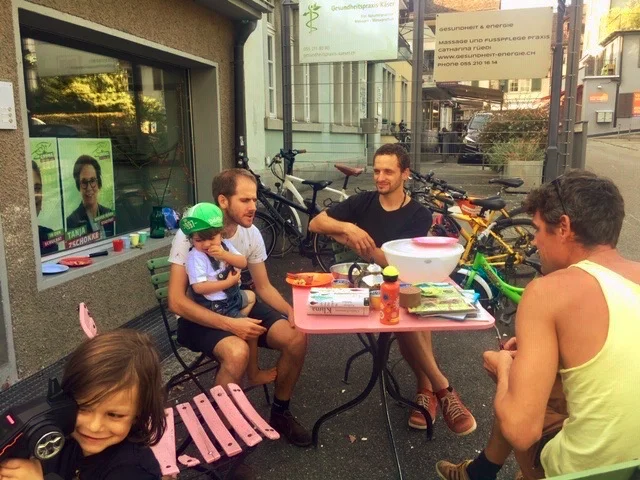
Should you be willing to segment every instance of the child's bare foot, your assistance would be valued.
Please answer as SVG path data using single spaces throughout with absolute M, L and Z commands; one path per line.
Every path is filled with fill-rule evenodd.
M 277 376 L 277 370 L 275 367 L 267 370 L 261 370 L 261 369 L 251 373 L 247 373 L 248 380 L 251 385 L 259 385 L 268 384 L 274 382 Z

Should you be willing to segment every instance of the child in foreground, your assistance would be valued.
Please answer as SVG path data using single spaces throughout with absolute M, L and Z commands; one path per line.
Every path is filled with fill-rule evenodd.
M 186 260 L 186 267 L 193 299 L 198 303 L 222 315 L 238 318 L 247 316 L 256 302 L 256 297 L 253 291 L 239 289 L 240 270 L 247 267 L 247 259 L 237 251 L 231 243 L 222 239 L 223 221 L 222 211 L 216 205 L 209 203 L 199 203 L 189 209 L 180 221 L 180 228 L 189 239 L 192 245 Z M 248 340 L 249 348 L 249 361 L 247 369 L 247 376 L 250 383 L 256 385 L 274 382 L 277 373 L 275 368 L 264 370 L 259 370 L 257 357 L 258 339 Z
M 61 453 L 52 459 L 42 462 L 36 459 L 10 459 L 0 464 L 0 479 L 41 480 L 52 473 L 66 480 L 161 480 L 160 467 L 149 446 L 157 443 L 162 436 L 166 425 L 164 410 L 165 398 L 158 354 L 148 335 L 133 330 L 119 329 L 96 336 L 84 342 L 71 354 L 65 368 L 61 385 L 63 390 L 77 401 L 79 408 L 74 432 L 67 438 Z

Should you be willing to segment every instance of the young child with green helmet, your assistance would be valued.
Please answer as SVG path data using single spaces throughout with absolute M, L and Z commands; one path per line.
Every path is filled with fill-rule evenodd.
M 185 265 L 193 299 L 197 303 L 222 315 L 239 318 L 248 315 L 256 301 L 255 293 L 249 290 L 240 290 L 240 270 L 247 267 L 247 259 L 236 250 L 233 245 L 221 238 L 224 225 L 223 214 L 219 207 L 211 203 L 199 203 L 188 209 L 180 221 L 180 229 L 189 239 L 192 246 L 187 257 Z M 247 371 L 249 382 L 256 385 L 269 383 L 275 380 L 277 369 L 262 370 L 258 369 L 257 352 L 257 338 L 248 341 L 250 349 Z

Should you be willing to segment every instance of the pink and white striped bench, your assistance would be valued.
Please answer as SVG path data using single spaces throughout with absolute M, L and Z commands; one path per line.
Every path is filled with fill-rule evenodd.
M 177 412 L 195 447 L 206 464 L 213 464 L 225 456 L 230 458 L 239 455 L 244 451 L 240 441 L 248 448 L 254 447 L 264 439 L 279 440 L 279 435 L 256 411 L 239 386 L 235 384 L 229 384 L 227 388 L 231 396 L 220 386 L 213 387 L 210 391 L 210 398 L 201 393 L 188 402 L 181 403 L 172 408 L 165 409 L 167 420 L 167 428 L 161 440 L 152 450 L 159 462 L 163 475 L 176 475 L 180 471 L 178 463 L 187 468 L 191 468 L 201 464 L 199 459 L 183 454 L 190 442 L 184 442 L 180 447 L 176 447 L 175 418 L 174 410 Z M 229 429 L 215 408 L 214 403 L 229 425 Z
M 238 385 L 232 383 L 227 385 L 227 391 L 221 386 L 211 387 L 209 396 L 202 393 L 183 403 L 165 409 L 167 427 L 159 443 L 151 448 L 160 465 L 163 475 L 178 475 L 180 471 L 179 464 L 185 468 L 210 469 L 200 467 L 201 461 L 197 458 L 185 454 L 186 449 L 193 443 L 205 464 L 216 470 L 216 462 L 225 463 L 224 459 L 243 458 L 246 453 L 262 441 L 263 437 L 275 441 L 281 437 L 258 413 Z M 80 324 L 87 337 L 92 338 L 98 334 L 96 325 L 85 304 L 81 303 L 79 307 Z M 176 428 L 182 425 L 186 428 L 186 436 L 180 446 L 176 446 Z M 230 471 L 240 462 L 233 462 Z M 180 418 L 176 423 L 175 410 Z M 240 443 L 245 445 L 244 450 Z

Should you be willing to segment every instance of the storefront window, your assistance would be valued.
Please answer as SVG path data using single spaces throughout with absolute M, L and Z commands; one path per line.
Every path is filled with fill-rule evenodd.
M 32 32 L 23 32 L 23 54 L 35 201 L 38 217 L 41 255 L 46 255 L 149 227 L 149 217 L 153 206 L 167 206 L 180 211 L 193 202 L 193 175 L 188 125 L 187 70 L 160 65 L 150 65 L 132 58 L 122 59 L 91 47 L 85 50 L 75 44 L 70 48 L 47 37 L 45 41 Z

